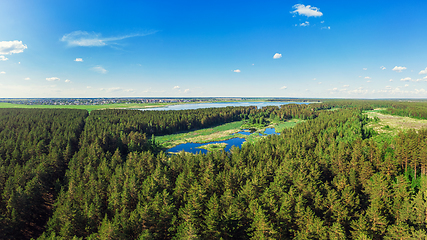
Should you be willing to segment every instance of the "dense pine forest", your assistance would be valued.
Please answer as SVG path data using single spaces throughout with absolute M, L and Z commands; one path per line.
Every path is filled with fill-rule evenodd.
M 379 140 L 377 132 L 367 126 L 372 121 L 363 111 L 381 107 L 381 113 L 427 119 L 427 102 L 412 102 L 357 100 L 332 100 L 321 103 L 303 105 L 291 104 L 278 107 L 235 107 L 172 111 L 99 110 L 89 113 L 83 110 L 37 109 L 0 109 L 0 239 L 324 239 L 427 239 L 427 129 L 402 131 L 387 141 Z M 295 118 L 306 120 L 292 128 L 286 129 L 279 135 L 268 136 L 255 143 L 246 143 L 240 148 L 233 148 L 230 153 L 222 151 L 205 154 L 186 154 L 166 155 L 155 140 L 156 136 L 210 127 L 230 122 L 243 120 L 253 123 L 261 123 L 267 118 L 283 120 Z

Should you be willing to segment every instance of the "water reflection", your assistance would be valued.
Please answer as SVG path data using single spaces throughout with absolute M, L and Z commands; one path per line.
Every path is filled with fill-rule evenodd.
M 233 107 L 237 107 L 256 106 L 257 108 L 261 108 L 267 106 L 279 106 L 289 104 L 309 104 L 311 103 L 303 102 L 222 102 L 220 103 L 206 103 L 186 104 L 172 105 L 164 107 L 152 108 L 138 109 L 143 111 L 148 110 L 188 110 L 192 109 L 211 108 L 219 108 L 232 106 Z
M 224 147 L 224 151 L 229 152 L 230 150 L 233 146 L 238 147 L 240 148 L 244 141 L 247 141 L 243 138 L 236 138 L 238 137 L 227 140 L 221 141 L 217 141 L 206 143 L 189 143 L 181 144 L 167 150 L 168 153 L 175 153 L 183 151 L 196 154 L 197 153 L 207 153 L 208 151 L 209 150 L 197 148 L 199 147 L 210 144 L 226 143 L 227 144 L 225 148 Z
M 237 137 L 227 140 L 221 141 L 217 141 L 205 143 L 190 143 L 180 144 L 174 147 L 167 150 L 167 153 L 177 153 L 183 151 L 196 154 L 197 153 L 202 153 L 206 154 L 209 150 L 199 148 L 199 147 L 210 144 L 214 144 L 225 143 L 227 144 L 225 148 L 224 147 L 224 151 L 229 152 L 233 146 L 238 147 L 240 148 L 241 146 L 246 140 L 245 138 L 241 138 Z M 272 135 L 280 135 L 280 133 L 276 133 L 275 128 L 266 128 L 266 129 L 263 134 L 255 132 L 252 132 L 247 129 L 243 129 L 245 130 L 235 133 L 234 133 L 230 135 L 240 134 L 245 135 L 258 134 L 259 136 Z

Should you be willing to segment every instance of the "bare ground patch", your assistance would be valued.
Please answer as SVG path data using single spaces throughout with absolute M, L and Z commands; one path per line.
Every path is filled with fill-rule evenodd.
M 396 116 L 383 114 L 376 112 L 367 112 L 368 117 L 373 119 L 374 117 L 378 117 L 381 121 L 371 123 L 366 126 L 372 128 L 379 133 L 388 133 L 394 135 L 398 133 L 396 132 L 403 131 L 409 129 L 413 129 L 418 130 L 423 128 L 427 128 L 427 120 L 422 120 L 406 117 Z

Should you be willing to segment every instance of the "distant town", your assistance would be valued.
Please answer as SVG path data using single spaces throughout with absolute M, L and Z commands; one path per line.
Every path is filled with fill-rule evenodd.
M 198 102 L 233 101 L 238 101 L 247 100 L 247 98 L 38 98 L 36 99 L 0 99 L 0 102 L 17 104 L 30 105 L 94 105 L 117 104 L 132 104 L 155 103 L 183 103 Z

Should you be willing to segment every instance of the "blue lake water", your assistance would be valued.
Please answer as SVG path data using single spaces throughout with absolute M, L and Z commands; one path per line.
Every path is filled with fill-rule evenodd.
M 172 105 L 164 107 L 152 108 L 138 109 L 141 110 L 188 110 L 192 109 L 211 108 L 217 108 L 233 106 L 233 107 L 254 106 L 258 107 L 256 108 L 261 108 L 267 106 L 279 106 L 287 104 L 309 104 L 311 103 L 303 102 L 222 102 L 220 103 L 199 103 Z
M 217 143 L 225 143 L 227 144 L 224 150 L 224 151 L 229 152 L 230 150 L 233 146 L 238 147 L 240 148 L 244 141 L 247 141 L 243 138 L 236 138 L 238 137 L 227 140 L 211 142 L 207 143 L 189 143 L 181 144 L 167 150 L 168 153 L 175 153 L 183 151 L 192 153 L 196 154 L 197 153 L 205 153 L 209 152 L 205 149 L 196 148 L 205 145 Z
M 246 140 L 243 138 L 236 137 L 228 140 L 221 141 L 217 141 L 205 143 L 190 143 L 180 144 L 174 147 L 167 150 L 168 153 L 175 153 L 183 151 L 196 154 L 197 153 L 202 153 L 206 154 L 209 150 L 197 148 L 199 147 L 210 144 L 221 143 L 225 143 L 227 144 L 225 148 L 224 147 L 224 151 L 229 152 L 230 150 L 233 146 L 238 147 L 240 148 L 241 146 Z M 263 134 L 256 132 L 251 133 L 250 131 L 242 131 L 235 133 L 231 134 L 234 135 L 241 134 L 243 135 L 258 134 L 259 136 L 277 134 L 275 135 L 280 135 L 280 133 L 276 133 L 275 128 L 266 128 L 266 129 Z
M 275 128 L 266 128 L 266 130 L 264 132 L 265 135 L 272 135 L 273 134 L 280 135 L 280 133 L 276 133 Z

